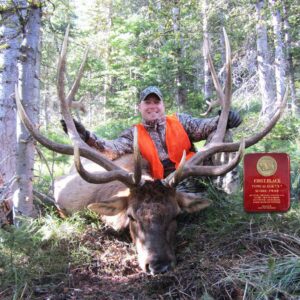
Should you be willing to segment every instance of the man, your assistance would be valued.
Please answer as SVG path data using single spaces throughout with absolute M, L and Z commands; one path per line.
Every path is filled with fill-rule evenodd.
M 104 153 L 111 158 L 114 159 L 124 154 L 133 152 L 133 132 L 134 126 L 138 127 L 139 147 L 142 155 L 149 163 L 150 174 L 156 179 L 160 179 L 164 178 L 174 170 L 180 161 L 183 151 L 186 150 L 188 160 L 192 156 L 195 150 L 193 146 L 193 142 L 207 139 L 211 133 L 215 131 L 217 127 L 219 116 L 211 118 L 194 118 L 188 114 L 179 113 L 169 116 L 165 116 L 165 108 L 161 91 L 156 86 L 149 86 L 141 92 L 138 107 L 142 118 L 142 122 L 127 129 L 115 140 L 107 140 L 97 137 L 88 131 L 80 123 L 75 122 L 76 127 L 81 137 L 86 143 Z M 227 126 L 228 129 L 239 126 L 241 122 L 241 118 L 237 112 L 230 111 Z M 64 122 L 62 122 L 65 133 L 66 127 Z

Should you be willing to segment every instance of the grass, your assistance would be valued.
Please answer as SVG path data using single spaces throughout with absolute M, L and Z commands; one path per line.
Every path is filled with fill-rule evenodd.
M 5 299 L 6 291 L 10 291 L 9 293 L 12 299 L 23 299 L 24 294 L 33 298 L 33 293 L 43 287 L 46 282 L 48 287 L 55 286 L 61 281 L 67 279 L 70 264 L 77 264 L 87 262 L 90 258 L 84 247 L 78 242 L 78 238 L 83 231 L 84 227 L 84 220 L 77 215 L 71 218 L 64 220 L 59 219 L 53 215 L 47 215 L 36 220 L 24 219 L 21 226 L 17 228 L 12 226 L 0 230 L 0 285 L 2 289 L 0 293 L 0 298 Z
M 141 273 L 138 267 L 134 248 L 127 232 L 117 233 L 102 224 L 93 213 L 86 212 L 61 220 L 53 212 L 35 220 L 26 220 L 20 228 L 8 227 L 0 230 L 0 299 L 44 299 L 48 297 L 64 299 L 69 297 L 73 299 L 127 299 L 135 294 L 137 299 L 300 299 L 300 241 L 299 237 L 300 219 L 300 210 L 299 203 L 293 201 L 293 207 L 285 214 L 248 214 L 243 211 L 241 193 L 230 197 L 223 195 L 214 200 L 213 205 L 208 209 L 192 215 L 183 215 L 178 219 L 179 227 L 176 244 L 178 265 L 174 272 L 152 277 Z M 212 189 L 211 198 L 217 197 L 218 193 Z
M 259 214 L 248 214 L 244 212 L 241 192 L 228 196 L 208 185 L 209 198 L 213 200 L 213 204 L 210 208 L 192 215 L 185 214 L 179 217 L 176 244 L 178 264 L 174 272 L 152 277 L 141 273 L 136 260 L 135 248 L 130 241 L 128 232 L 117 233 L 103 225 L 93 213 L 84 212 L 65 219 L 59 218 L 53 208 L 44 207 L 39 209 L 42 216 L 35 220 L 25 219 L 20 227 L 7 227 L 0 230 L 0 299 L 126 299 L 200 299 L 204 300 L 219 299 L 290 299 L 300 299 L 300 240 L 300 207 L 298 199 L 299 193 L 299 151 L 288 143 L 289 151 L 284 151 L 290 154 L 292 163 L 292 207 L 287 213 Z M 41 163 L 37 165 L 39 177 L 37 189 L 48 195 L 52 176 L 45 177 L 49 169 L 56 175 L 64 173 L 67 158 L 42 150 L 46 158 L 41 157 L 41 161 L 54 161 L 47 167 Z M 117 133 L 113 122 L 107 134 Z M 260 144 L 253 151 L 264 151 L 264 144 Z M 284 133 L 279 126 L 278 136 Z M 101 137 L 107 128 L 99 131 Z M 277 149 L 276 142 L 273 148 Z

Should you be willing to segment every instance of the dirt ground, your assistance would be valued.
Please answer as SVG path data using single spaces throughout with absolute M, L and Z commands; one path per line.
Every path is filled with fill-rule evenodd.
M 161 275 L 151 276 L 144 273 L 139 269 L 135 249 L 128 232 L 118 233 L 107 227 L 100 230 L 90 229 L 82 236 L 81 245 L 93 252 L 91 262 L 85 265 L 74 266 L 70 265 L 68 273 L 68 279 L 57 284 L 37 286 L 32 299 L 70 299 L 74 300 L 89 299 L 109 300 L 134 299 L 201 299 L 205 300 L 218 299 L 256 299 L 244 297 L 244 284 L 238 280 L 228 280 L 228 274 L 235 266 L 273 254 L 277 256 L 286 252 L 274 238 L 273 242 L 269 240 L 270 233 L 263 233 L 253 226 L 248 231 L 242 226 L 237 226 L 233 232 L 228 232 L 221 240 L 219 234 L 212 235 L 207 228 L 199 223 L 199 218 L 192 218 L 179 220 L 179 230 L 176 241 L 177 266 L 174 271 Z M 298 299 L 286 297 L 284 293 L 279 292 L 272 296 L 264 299 Z

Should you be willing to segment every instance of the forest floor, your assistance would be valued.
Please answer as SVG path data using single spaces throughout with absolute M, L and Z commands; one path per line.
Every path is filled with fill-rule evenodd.
M 300 264 L 299 207 L 285 214 L 269 214 L 251 215 L 244 213 L 240 203 L 226 202 L 220 206 L 216 205 L 202 212 L 190 215 L 183 215 L 179 217 L 176 244 L 177 265 L 174 271 L 161 275 L 151 276 L 142 272 L 138 266 L 136 253 L 128 232 L 118 233 L 103 225 L 97 226 L 91 223 L 87 225 L 82 233 L 76 237 L 76 247 L 81 246 L 81 255 L 85 254 L 89 258 L 83 263 L 76 263 L 71 257 L 64 275 L 45 274 L 31 284 L 31 288 L 25 287 L 22 294 L 15 299 L 68 299 L 72 300 L 91 299 L 107 300 L 132 299 L 268 299 L 300 299 Z M 9 288 L 0 293 L 0 299 L 14 299 Z M 70 244 L 65 243 L 66 251 L 70 251 Z M 60 250 L 63 251 L 64 244 L 60 244 Z

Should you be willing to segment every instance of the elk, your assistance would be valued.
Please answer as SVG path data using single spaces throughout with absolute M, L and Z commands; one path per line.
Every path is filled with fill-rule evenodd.
M 177 170 L 170 174 L 167 178 L 160 180 L 153 180 L 143 169 L 143 163 L 138 147 L 138 138 L 136 130 L 134 136 L 134 155 L 127 155 L 114 161 L 109 160 L 105 155 L 88 146 L 79 136 L 68 108 L 68 96 L 66 97 L 64 89 L 64 72 L 66 61 L 68 30 L 67 30 L 62 47 L 58 68 L 58 93 L 62 113 L 68 129 L 68 133 L 73 145 L 65 145 L 54 142 L 42 135 L 29 119 L 21 103 L 20 97 L 16 91 L 16 98 L 18 110 L 20 117 L 34 138 L 43 145 L 56 152 L 69 155 L 74 155 L 75 166 L 78 173 L 73 173 L 57 180 L 55 198 L 58 206 L 70 213 L 87 207 L 103 216 L 104 221 L 118 229 L 129 226 L 131 237 L 136 246 L 139 265 L 143 271 L 152 274 L 163 273 L 173 269 L 176 263 L 174 248 L 174 239 L 176 231 L 176 217 L 183 211 L 190 213 L 203 209 L 210 205 L 210 200 L 200 198 L 194 194 L 183 193 L 176 190 L 176 185 L 184 179 L 190 176 L 217 176 L 225 174 L 237 166 L 242 157 L 244 149 L 258 142 L 271 130 L 278 120 L 285 106 L 287 95 L 283 98 L 280 106 L 274 116 L 262 131 L 239 142 L 223 143 L 231 100 L 231 65 L 229 40 L 224 30 L 226 45 L 226 71 L 227 75 L 224 92 L 219 82 L 207 46 L 206 52 L 218 98 L 222 104 L 222 110 L 216 131 L 210 143 L 205 146 L 189 160 L 185 162 L 185 152 Z M 202 164 L 206 158 L 221 152 L 237 152 L 233 159 L 223 165 L 206 166 Z M 87 158 L 88 162 L 82 162 L 81 157 Z

